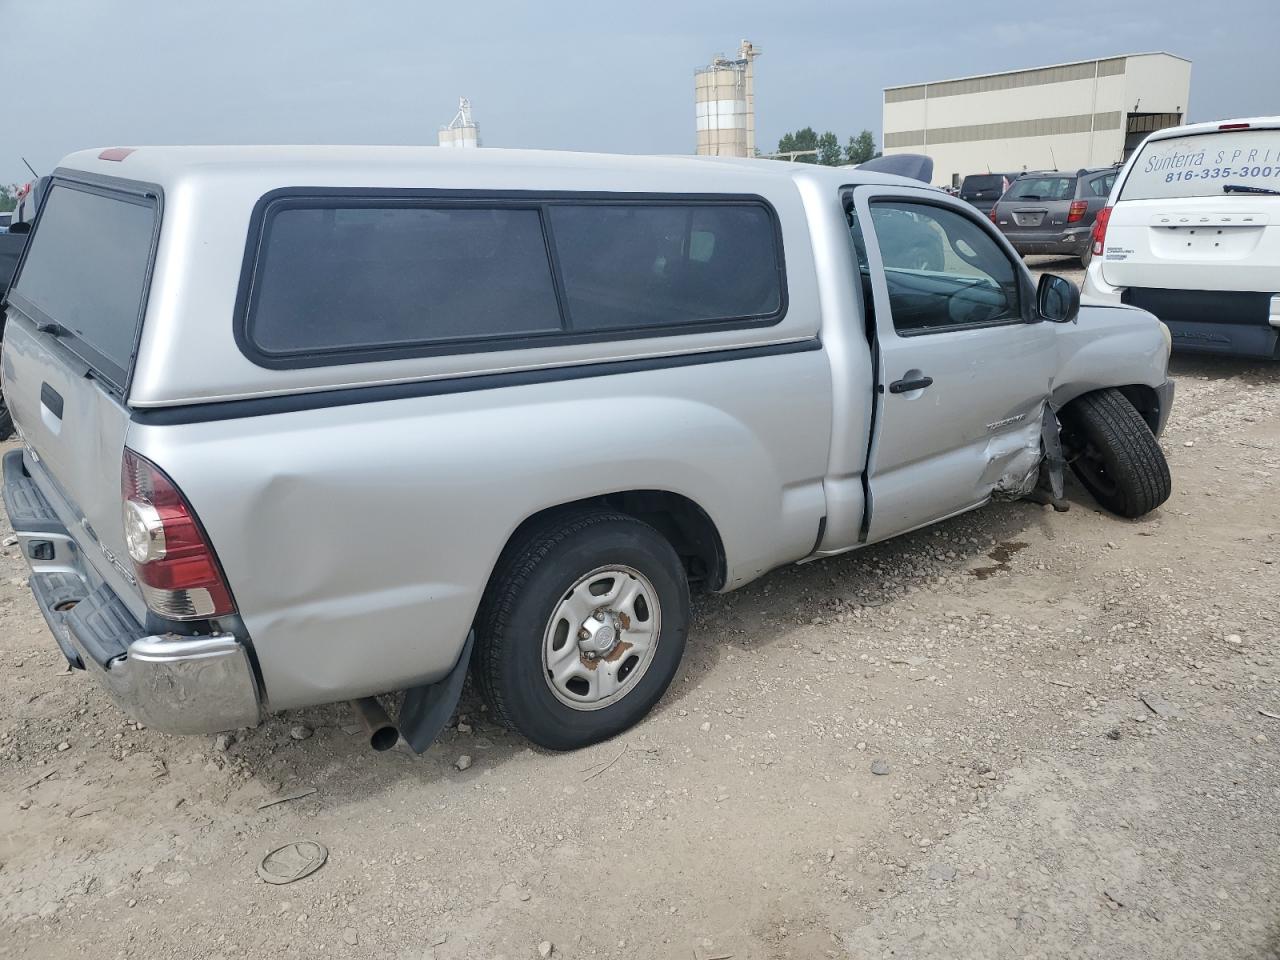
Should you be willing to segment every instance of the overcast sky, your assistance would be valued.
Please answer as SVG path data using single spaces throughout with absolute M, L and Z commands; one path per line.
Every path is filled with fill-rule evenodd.
M 4 124 L 0 136 L 0 183 L 28 179 L 20 155 L 46 173 L 70 150 L 93 146 L 169 143 L 433 143 L 438 126 L 452 118 L 459 95 L 470 96 L 485 145 L 649 153 L 693 153 L 693 71 L 717 53 L 732 53 L 743 36 L 765 51 L 756 65 L 759 145 L 770 148 L 787 129 L 810 125 L 846 136 L 866 127 L 880 137 L 882 87 L 1132 52 L 1165 50 L 1193 59 L 1190 119 L 1280 113 L 1280 78 L 1274 57 L 1280 14 L 1276 0 L 1109 2 L 939 2 L 836 3 L 817 0 L 649 0 L 617 5 L 601 0 L 427 2 L 399 0 L 0 0 Z

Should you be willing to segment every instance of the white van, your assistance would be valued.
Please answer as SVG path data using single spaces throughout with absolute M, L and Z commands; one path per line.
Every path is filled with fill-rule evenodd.
M 1096 219 L 1083 293 L 1084 302 L 1136 305 L 1155 314 L 1169 327 L 1176 350 L 1277 359 L 1280 340 L 1280 116 L 1189 125 L 1161 130 L 1149 136 L 1125 166 L 1106 207 Z

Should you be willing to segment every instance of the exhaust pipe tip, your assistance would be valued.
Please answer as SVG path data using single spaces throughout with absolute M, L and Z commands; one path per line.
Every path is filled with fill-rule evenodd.
M 400 736 L 398 729 L 394 726 L 387 726 L 379 727 L 371 732 L 369 736 L 370 747 L 376 752 L 384 752 L 391 749 L 398 743 Z
M 368 739 L 370 747 L 375 751 L 384 752 L 393 748 L 400 740 L 400 732 L 375 697 L 367 697 L 350 701 L 354 713 Z

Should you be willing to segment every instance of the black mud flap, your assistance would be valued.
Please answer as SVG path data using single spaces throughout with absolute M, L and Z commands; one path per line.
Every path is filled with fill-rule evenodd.
M 398 714 L 398 726 L 401 736 L 418 755 L 428 749 L 450 718 L 460 698 L 475 641 L 474 630 L 468 633 L 462 652 L 450 673 L 438 682 L 408 689 Z

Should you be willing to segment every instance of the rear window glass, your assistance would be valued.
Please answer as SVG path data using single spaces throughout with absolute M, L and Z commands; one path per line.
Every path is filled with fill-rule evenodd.
M 1280 190 L 1280 129 L 1227 131 L 1149 141 L 1135 159 L 1123 184 L 1119 199 L 1130 200 L 1203 197 L 1220 197 L 1234 193 L 1224 187 L 1247 187 L 1237 195 L 1243 196 Z
M 1055 176 L 1025 176 L 1016 181 L 1006 195 L 1005 200 L 1051 201 L 1072 199 L 1075 192 L 1076 181 L 1075 177 Z
M 538 210 L 416 206 L 300 207 L 285 202 L 270 212 L 261 248 L 251 321 L 255 342 L 264 352 L 283 354 L 466 339 L 537 334 L 561 329 L 560 314 Z
M 551 206 L 550 212 L 573 330 L 639 329 L 739 318 L 758 318 L 776 313 L 781 307 L 781 283 L 772 222 L 764 207 L 752 205 L 701 206 L 697 205 L 595 204 Z
M 783 298 L 782 270 L 773 217 L 761 203 L 708 203 L 527 201 L 510 202 L 299 198 L 272 201 L 266 208 L 247 312 L 248 338 L 263 362 L 300 365 L 534 345 L 547 339 L 648 332 L 663 328 L 694 331 L 702 324 L 727 321 L 754 322 L 780 314 Z
M 157 222 L 156 201 L 58 183 L 50 191 L 29 242 L 27 255 L 10 296 L 17 306 L 41 321 L 53 321 L 68 332 L 64 342 L 111 383 L 122 387 L 130 369 L 145 294 Z
M 961 187 L 960 195 L 962 199 L 998 198 L 1007 188 L 1010 182 L 1008 178 L 998 175 L 973 175 L 965 178 Z

